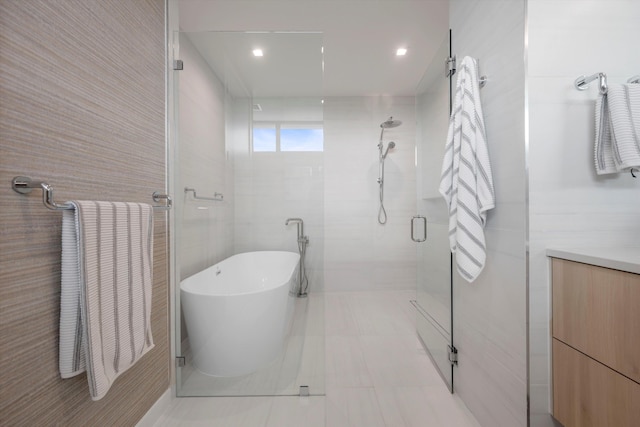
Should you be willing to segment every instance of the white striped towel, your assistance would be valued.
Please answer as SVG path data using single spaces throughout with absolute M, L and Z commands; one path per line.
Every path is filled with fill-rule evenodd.
M 63 211 L 61 301 L 59 363 L 62 378 L 69 378 L 86 371 L 92 400 L 99 400 L 106 394 L 115 379 L 129 368 L 154 346 L 150 324 L 152 280 L 153 215 L 152 206 L 145 204 L 116 202 L 72 201 L 75 209 Z
M 483 228 L 485 224 L 487 211 L 495 207 L 495 200 L 492 176 L 480 96 L 477 66 L 475 59 L 466 56 L 462 61 L 458 76 L 452 114 L 450 118 L 439 190 L 445 199 L 449 210 L 449 239 L 451 251 L 456 254 L 457 270 L 463 278 L 469 282 L 475 280 L 484 267 L 486 256 L 486 248 Z
M 640 84 L 610 84 L 607 93 L 599 96 L 596 102 L 595 116 L 596 130 L 594 155 L 597 175 L 621 172 L 640 167 Z

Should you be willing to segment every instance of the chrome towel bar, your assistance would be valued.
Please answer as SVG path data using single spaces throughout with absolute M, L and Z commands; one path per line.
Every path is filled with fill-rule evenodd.
M 34 189 L 40 188 L 43 192 L 43 203 L 48 209 L 55 210 L 69 210 L 74 208 L 72 204 L 68 203 L 58 203 L 54 201 L 53 187 L 44 181 L 33 181 L 30 177 L 20 176 L 15 176 L 12 181 L 12 189 L 21 194 L 29 194 Z M 157 203 L 161 200 L 166 200 L 166 205 L 154 205 L 153 208 L 159 210 L 169 210 L 172 206 L 172 200 L 170 196 L 166 194 L 162 194 L 158 192 L 154 192 L 152 195 L 152 199 Z
M 224 197 L 222 193 L 215 192 L 213 197 L 211 197 L 197 196 L 196 190 L 194 188 L 186 187 L 185 186 L 184 192 L 185 190 L 185 194 L 191 192 L 193 193 L 193 198 L 199 200 L 219 201 L 223 201 Z
M 577 90 L 583 91 L 589 89 L 589 83 L 599 78 L 599 89 L 601 94 L 606 94 L 608 90 L 607 82 L 607 78 L 606 73 L 600 72 L 589 76 L 580 76 L 575 80 L 574 84 Z

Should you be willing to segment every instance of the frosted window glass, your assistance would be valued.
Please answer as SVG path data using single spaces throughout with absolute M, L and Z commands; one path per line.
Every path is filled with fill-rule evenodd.
M 276 131 L 275 127 L 253 127 L 253 152 L 276 152 Z
M 288 128 L 282 127 L 280 131 L 280 147 L 281 151 L 323 151 L 323 129 L 319 128 L 314 129 L 306 128 Z

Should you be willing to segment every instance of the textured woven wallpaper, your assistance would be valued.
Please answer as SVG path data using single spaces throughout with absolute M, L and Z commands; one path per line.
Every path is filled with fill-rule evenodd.
M 86 374 L 62 381 L 58 372 L 58 338 L 61 242 L 61 213 L 45 209 L 39 189 L 26 196 L 17 194 L 11 188 L 11 179 L 18 174 L 47 181 L 55 188 L 55 200 L 108 200 L 152 203 L 151 193 L 165 188 L 165 83 L 164 0 L 0 0 L 0 425 L 126 426 L 135 424 L 170 385 L 168 316 L 167 231 L 166 212 L 155 212 L 154 278 L 151 322 L 156 347 L 117 380 L 105 398 L 96 402 L 90 400 Z

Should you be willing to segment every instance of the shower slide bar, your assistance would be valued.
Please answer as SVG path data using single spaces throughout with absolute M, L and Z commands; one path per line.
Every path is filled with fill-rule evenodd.
M 199 200 L 219 201 L 223 201 L 224 197 L 222 193 L 215 192 L 213 197 L 211 197 L 197 196 L 196 190 L 194 188 L 186 187 L 185 186 L 184 192 L 185 190 L 185 194 L 191 192 L 193 193 L 193 198 Z
M 604 72 L 600 72 L 589 76 L 580 75 L 575 81 L 574 84 L 577 90 L 583 91 L 588 89 L 591 82 L 597 79 L 599 80 L 598 84 L 599 88 L 601 94 L 606 94 L 608 90 L 607 76 Z M 640 84 L 640 75 L 635 75 L 627 80 L 627 83 L 632 84 Z
M 75 208 L 71 203 L 58 203 L 54 200 L 53 187 L 44 181 L 33 181 L 30 177 L 20 176 L 15 176 L 12 181 L 12 189 L 18 193 L 23 194 L 27 194 L 31 193 L 33 189 L 42 189 L 43 193 L 43 203 L 48 209 L 55 210 L 70 210 Z M 153 208 L 159 210 L 169 210 L 172 206 L 172 198 L 168 195 L 157 192 L 153 192 L 152 197 L 153 201 L 158 203 L 162 200 L 166 200 L 167 205 L 154 205 Z

